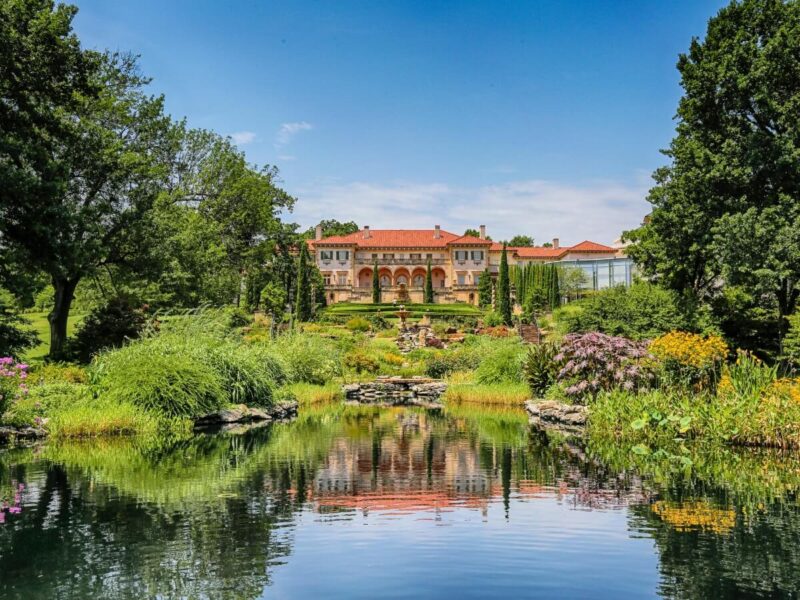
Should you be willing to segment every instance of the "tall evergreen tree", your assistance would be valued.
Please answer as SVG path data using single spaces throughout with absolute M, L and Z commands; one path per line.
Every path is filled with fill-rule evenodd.
M 497 287 L 496 309 L 506 325 L 512 325 L 512 312 L 509 275 L 509 268 L 507 256 L 506 244 L 504 242 L 501 257 Z
M 381 303 L 381 291 L 377 260 L 375 260 L 373 265 L 372 282 L 372 299 L 374 304 L 378 304 Z
M 424 293 L 424 302 L 430 304 L 434 303 L 434 294 L 432 278 L 432 273 L 431 262 L 430 257 L 427 262 L 427 266 L 425 282 Z
M 488 269 L 486 269 L 480 277 L 478 287 L 478 293 L 479 307 L 484 308 L 490 307 L 492 304 L 492 279 Z
M 298 266 L 298 279 L 297 292 L 295 306 L 295 314 L 296 320 L 302 322 L 311 320 L 313 313 L 313 291 L 311 283 L 311 275 L 309 265 L 309 256 L 308 247 L 305 241 L 300 241 L 301 245 Z

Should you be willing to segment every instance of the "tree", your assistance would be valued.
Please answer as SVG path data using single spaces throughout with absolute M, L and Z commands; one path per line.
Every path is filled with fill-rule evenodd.
M 681 292 L 688 290 L 698 301 L 709 302 L 721 293 L 721 286 L 739 285 L 773 305 L 779 339 L 785 329 L 785 318 L 797 305 L 800 274 L 800 247 L 797 234 L 800 224 L 800 171 L 797 167 L 800 127 L 796 109 L 800 100 L 800 69 L 797 58 L 800 47 L 800 3 L 771 0 L 749 0 L 730 4 L 711 19 L 704 40 L 694 39 L 687 54 L 680 55 L 678 65 L 684 94 L 679 103 L 677 134 L 665 152 L 672 162 L 654 172 L 655 186 L 647 197 L 654 209 L 644 226 L 624 236 L 634 243 L 627 251 L 645 273 L 668 288 Z
M 342 236 L 354 233 L 360 230 L 359 226 L 354 221 L 346 222 L 340 222 L 334 219 L 323 219 L 317 226 L 311 227 L 301 234 L 304 239 L 314 239 L 316 235 L 316 227 L 321 225 L 323 238 L 333 236 Z
M 283 286 L 279 282 L 273 281 L 266 284 L 261 292 L 260 303 L 264 313 L 274 315 L 279 321 L 284 313 L 287 298 L 286 291 Z
M 0 357 L 12 356 L 18 358 L 22 352 L 36 345 L 38 341 L 36 334 L 26 328 L 30 323 L 18 315 L 14 309 L 15 299 L 7 290 L 0 288 Z
M 464 231 L 464 236 L 470 236 L 478 238 L 480 238 L 480 232 L 477 230 L 473 228 L 469 228 Z M 486 236 L 485 239 L 491 241 L 492 238 L 490 236 Z
M 478 290 L 479 308 L 487 308 L 492 306 L 492 299 L 493 285 L 491 276 L 488 269 L 487 269 L 481 274 L 478 285 Z
M 525 235 L 516 235 L 508 241 L 508 246 L 513 247 L 531 247 L 535 246 L 533 237 Z
M 560 287 L 567 299 L 577 299 L 588 283 L 588 277 L 585 271 L 579 267 L 563 266 L 559 268 L 559 281 Z
M 504 242 L 502 250 L 496 293 L 496 310 L 500 315 L 504 323 L 507 325 L 512 325 L 512 311 L 510 290 L 509 269 L 506 245 Z
M 431 259 L 429 258 L 427 262 L 426 274 L 424 288 L 424 302 L 430 304 L 435 303 L 432 276 Z
M 310 258 L 307 243 L 301 240 L 298 264 L 298 277 L 295 306 L 295 316 L 297 321 L 304 322 L 311 320 L 313 313 L 313 292 L 311 282 L 311 275 L 309 265 Z
M 372 299 L 374 304 L 380 304 L 381 300 L 381 289 L 379 276 L 378 269 L 378 264 L 376 259 L 373 264 L 372 279 Z
M 800 312 L 797 312 L 788 318 L 790 325 L 785 339 L 784 348 L 784 353 L 783 357 L 790 367 L 796 371 L 800 371 Z

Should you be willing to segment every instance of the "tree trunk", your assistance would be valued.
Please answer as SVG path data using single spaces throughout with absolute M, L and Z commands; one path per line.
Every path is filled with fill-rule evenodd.
M 58 359 L 62 357 L 67 337 L 67 326 L 70 308 L 74 297 L 75 290 L 79 279 L 53 278 L 54 296 L 54 305 L 52 311 L 48 316 L 48 320 L 50 325 L 50 346 L 49 357 L 52 359 Z

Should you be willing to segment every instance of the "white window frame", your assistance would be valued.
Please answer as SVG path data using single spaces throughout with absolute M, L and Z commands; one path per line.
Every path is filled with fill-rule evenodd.
M 336 260 L 345 262 L 349 260 L 349 256 L 350 254 L 349 250 L 337 250 L 336 253 Z

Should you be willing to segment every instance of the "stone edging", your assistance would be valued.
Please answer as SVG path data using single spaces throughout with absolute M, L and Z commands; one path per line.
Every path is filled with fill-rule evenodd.
M 555 401 L 540 401 L 530 400 L 525 403 L 525 408 L 529 415 L 529 422 L 533 425 L 545 429 L 557 429 L 569 433 L 582 433 L 588 418 L 588 410 L 587 406 L 562 404 Z

